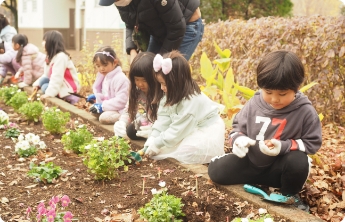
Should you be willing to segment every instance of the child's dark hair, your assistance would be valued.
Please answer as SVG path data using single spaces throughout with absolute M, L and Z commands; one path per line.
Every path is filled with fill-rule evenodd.
M 28 39 L 26 35 L 22 34 L 16 34 L 12 39 L 12 43 L 17 44 L 21 47 L 18 50 L 16 57 L 16 61 L 20 64 L 21 64 L 22 55 L 23 53 L 23 49 L 28 43 Z
M 58 31 L 54 30 L 51 30 L 44 33 L 43 39 L 45 42 L 45 49 L 47 53 L 47 58 L 46 63 L 49 64 L 55 55 L 61 52 L 63 52 L 70 57 L 70 56 L 69 52 L 68 54 L 65 48 L 63 35 Z
M 146 96 L 147 98 L 146 109 L 146 113 L 149 120 L 153 122 L 157 119 L 157 110 L 158 104 L 152 104 L 153 99 L 155 94 L 155 88 L 158 83 L 156 81 L 153 74 L 154 73 L 153 66 L 153 60 L 155 55 L 151 52 L 140 52 L 134 59 L 131 64 L 129 72 L 129 77 L 131 84 L 129 95 L 129 103 L 128 110 L 129 116 L 132 121 L 134 120 L 137 113 L 138 107 L 138 90 L 135 84 L 135 77 L 143 77 L 146 81 L 148 85 L 148 91 Z
M 257 83 L 260 88 L 274 90 L 286 90 L 290 89 L 297 92 L 301 84 L 303 83 L 305 74 L 304 67 L 301 61 L 297 55 L 291 51 L 279 50 L 280 51 L 275 51 L 268 54 L 261 60 L 257 68 Z
M 8 25 L 9 25 L 9 21 L 8 20 L 4 14 L 0 14 L 0 31 L 5 27 Z
M 121 61 L 117 57 L 115 52 L 113 48 L 109 46 L 104 46 L 97 50 L 95 54 L 93 59 L 93 63 L 95 63 L 98 58 L 102 65 L 107 65 L 109 62 L 114 63 L 114 60 L 117 59 L 118 63 L 118 64 L 116 65 L 121 66 Z
M 191 70 L 188 61 L 184 57 L 179 51 L 173 50 L 172 52 L 164 54 L 162 58 L 171 58 L 172 62 L 172 67 L 171 71 L 167 74 L 163 74 L 162 69 L 155 73 L 155 75 L 161 75 L 165 81 L 167 90 L 167 94 L 166 105 L 173 105 L 179 103 L 183 99 L 190 99 L 191 95 L 196 95 L 201 93 L 200 89 L 196 82 L 192 79 Z M 163 96 L 162 90 L 160 88 L 160 84 L 156 85 L 155 95 L 153 103 L 158 103 Z
M 5 49 L 4 42 L 1 42 L 0 45 L 0 52 L 2 49 L 5 53 Z

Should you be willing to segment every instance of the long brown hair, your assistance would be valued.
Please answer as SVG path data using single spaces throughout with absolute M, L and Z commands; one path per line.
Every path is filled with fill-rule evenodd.
M 14 36 L 13 35 L 12 42 L 12 43 L 17 44 L 19 44 L 20 48 L 19 48 L 16 56 L 16 60 L 20 65 L 21 63 L 23 52 L 24 47 L 28 44 L 28 39 L 26 35 L 22 34 L 18 34 Z
M 48 31 L 44 34 L 43 39 L 46 43 L 45 44 L 45 49 L 47 53 L 47 59 L 46 63 L 49 64 L 56 54 L 63 52 L 68 56 L 70 57 L 70 54 L 66 51 L 64 43 L 63 35 L 58 31 L 54 30 L 49 30 L 51 31 Z
M 154 77 L 153 70 L 153 60 L 155 55 L 150 52 L 140 52 L 134 59 L 130 66 L 129 77 L 131 84 L 129 95 L 129 101 L 128 112 L 131 120 L 134 120 L 137 113 L 138 107 L 138 96 L 140 92 L 137 88 L 135 82 L 135 77 L 143 77 L 146 81 L 148 85 L 148 91 L 146 95 L 146 113 L 149 120 L 153 123 L 157 118 L 157 114 L 158 104 L 152 104 L 153 99 L 155 94 L 155 90 L 157 83 Z
M 200 89 L 196 82 L 192 79 L 191 70 L 188 62 L 182 54 L 178 51 L 175 50 L 171 52 L 164 54 L 162 58 L 171 58 L 172 62 L 172 70 L 167 74 L 165 74 L 160 70 L 154 74 L 157 76 L 160 74 L 165 81 L 167 89 L 166 97 L 167 97 L 165 105 L 169 105 L 170 106 L 178 103 L 184 99 L 190 99 L 192 95 L 196 95 L 201 93 Z M 153 103 L 158 103 L 163 96 L 163 94 L 159 84 L 156 85 L 155 95 Z

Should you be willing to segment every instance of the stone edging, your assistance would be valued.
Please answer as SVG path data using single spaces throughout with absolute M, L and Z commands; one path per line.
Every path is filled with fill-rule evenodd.
M 257 195 L 250 194 L 245 192 L 242 185 L 230 185 L 226 186 L 220 185 L 216 185 L 224 188 L 232 195 L 246 201 L 258 207 L 266 208 L 270 214 L 279 216 L 288 220 L 292 222 L 319 222 L 323 221 L 323 220 L 296 208 L 288 205 L 280 204 L 274 204 L 263 200 Z M 56 98 L 47 98 L 44 102 L 49 105 L 58 107 L 63 111 L 67 111 L 73 114 L 78 116 L 84 120 L 105 130 L 109 132 L 113 133 L 113 125 L 104 125 L 100 124 L 98 120 L 92 115 L 88 112 L 84 110 L 79 109 L 72 105 L 60 99 Z M 208 171 L 206 166 L 198 164 L 182 164 L 174 159 L 168 159 L 173 163 L 189 170 L 196 174 L 200 174 L 205 179 L 209 180 Z M 143 147 L 144 143 L 143 141 L 131 141 L 131 145 L 132 144 L 139 147 Z M 26 91 L 29 96 L 32 92 L 32 87 L 24 87 L 24 91 Z

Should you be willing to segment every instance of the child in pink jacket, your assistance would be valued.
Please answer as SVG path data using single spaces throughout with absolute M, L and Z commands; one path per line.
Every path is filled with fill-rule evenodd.
M 120 60 L 118 59 L 114 50 L 110 47 L 106 46 L 99 49 L 95 54 L 93 61 L 98 71 L 95 81 L 93 85 L 93 94 L 88 96 L 87 100 L 88 102 L 95 101 L 96 103 L 90 108 L 90 112 L 99 117 L 100 123 L 105 124 L 113 124 L 117 121 L 124 110 L 129 96 L 129 90 L 130 82 L 126 75 L 123 73 Z
M 22 74 L 22 82 L 19 83 L 18 86 L 20 88 L 31 85 L 35 81 L 41 76 L 43 75 L 44 71 L 44 66 L 46 55 L 39 51 L 38 47 L 30 43 L 28 43 L 28 39 L 25 35 L 21 34 L 17 34 L 12 38 L 12 42 L 14 50 L 18 51 L 16 56 L 16 60 L 21 66 L 14 77 L 18 79 Z

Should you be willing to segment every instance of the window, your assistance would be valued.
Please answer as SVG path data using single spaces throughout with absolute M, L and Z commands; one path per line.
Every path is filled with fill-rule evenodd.
M 37 0 L 32 0 L 32 12 L 37 12 Z
M 27 1 L 23 0 L 23 12 L 27 12 Z

